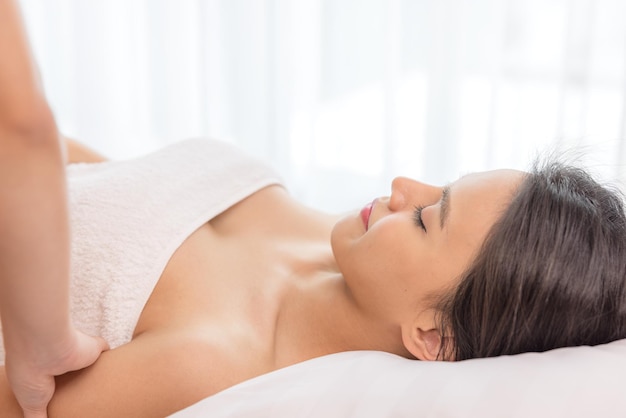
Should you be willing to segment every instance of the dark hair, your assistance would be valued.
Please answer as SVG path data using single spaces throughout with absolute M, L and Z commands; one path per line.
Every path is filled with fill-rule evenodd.
M 559 347 L 601 344 L 626 337 L 626 220 L 621 194 L 597 183 L 582 169 L 552 162 L 536 165 L 523 181 L 509 206 L 491 230 L 471 266 L 463 273 L 458 287 L 439 303 L 440 329 L 453 338 L 444 338 L 439 358 L 459 360 L 529 352 L 541 352 Z

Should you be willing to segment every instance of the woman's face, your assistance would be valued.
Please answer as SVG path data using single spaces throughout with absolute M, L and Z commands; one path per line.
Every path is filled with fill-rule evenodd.
M 431 186 L 403 177 L 393 179 L 391 196 L 376 199 L 359 213 L 345 217 L 335 225 L 331 238 L 332 248 L 339 267 L 357 305 L 368 314 L 394 324 L 414 320 L 416 315 L 429 309 L 432 304 L 431 298 L 455 287 L 459 277 L 477 253 L 489 230 L 508 206 L 524 174 L 513 170 L 499 170 L 467 175 L 444 187 Z

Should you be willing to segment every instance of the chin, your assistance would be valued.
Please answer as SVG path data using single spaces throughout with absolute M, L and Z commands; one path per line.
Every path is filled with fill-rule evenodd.
M 337 248 L 341 239 L 343 225 L 345 221 L 345 216 L 335 223 L 331 230 L 330 239 L 331 248 L 334 255 L 336 259 L 336 254 Z
M 334 225 L 331 231 L 331 243 L 336 240 L 341 241 L 345 240 L 352 241 L 363 235 L 365 231 L 360 218 L 357 214 L 351 213 L 339 219 Z
M 330 241 L 332 252 L 338 266 L 342 271 L 342 261 L 345 262 L 351 252 L 354 243 L 365 233 L 360 216 L 353 214 L 344 217 L 337 221 L 331 230 Z

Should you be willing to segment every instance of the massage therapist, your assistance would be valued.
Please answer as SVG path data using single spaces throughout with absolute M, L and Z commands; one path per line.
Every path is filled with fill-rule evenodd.
M 6 354 L 6 367 L 7 377 L 26 418 L 47 417 L 46 408 L 54 392 L 55 384 L 54 376 L 83 368 L 93 363 L 108 346 L 103 339 L 84 335 L 71 325 L 69 311 L 69 232 L 63 157 L 54 118 L 45 98 L 29 48 L 18 7 L 14 0 L 0 0 L 0 316 Z

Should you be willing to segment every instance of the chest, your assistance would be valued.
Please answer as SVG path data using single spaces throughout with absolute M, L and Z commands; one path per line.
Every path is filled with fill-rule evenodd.
M 316 252 L 330 252 L 327 235 L 331 229 L 327 219 L 308 210 L 291 205 L 280 190 L 269 189 L 246 200 L 200 228 L 187 238 L 172 256 L 139 318 L 135 333 L 187 330 L 202 337 L 222 355 L 253 352 L 257 363 L 271 363 L 275 339 L 275 323 L 284 296 L 297 279 L 297 266 Z
M 149 331 L 174 330 L 180 331 L 186 329 L 201 333 L 207 338 L 214 337 L 224 342 L 230 339 L 249 339 L 249 344 L 268 341 L 271 337 L 273 320 L 280 305 L 281 294 L 288 279 L 275 264 L 276 258 L 271 256 L 271 250 L 252 239 L 243 240 L 217 236 L 206 224 L 196 231 L 180 246 L 167 265 L 143 310 L 135 330 L 135 335 Z M 274 264 L 270 263 L 268 259 L 274 259 Z

